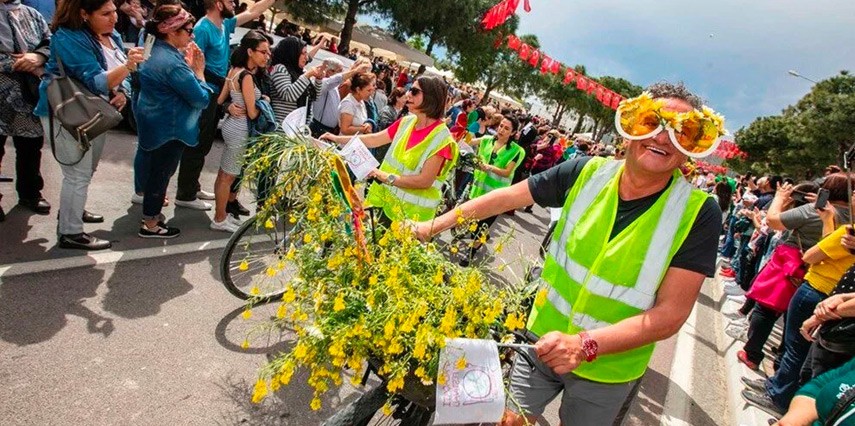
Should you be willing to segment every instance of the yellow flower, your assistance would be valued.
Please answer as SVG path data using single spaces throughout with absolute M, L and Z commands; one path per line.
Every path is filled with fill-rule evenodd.
M 272 267 L 268 267 L 266 271 L 266 275 L 269 277 L 272 277 L 276 275 L 276 269 Z
M 341 292 L 336 298 L 334 302 L 334 306 L 333 309 L 335 312 L 339 312 L 345 309 L 344 295 Z
M 266 396 L 268 392 L 267 384 L 264 380 L 259 378 L 256 383 L 254 387 L 252 398 L 252 402 L 256 404 L 261 402 Z
M 503 242 L 502 244 L 501 242 L 497 244 L 494 249 L 495 253 L 501 253 L 503 250 Z
M 241 347 L 241 348 L 245 350 L 249 348 L 250 344 L 248 340 L 246 339 L 242 342 Z
M 450 249 L 450 251 L 453 255 L 454 254 L 458 253 L 459 250 L 458 249 L 456 246 L 452 246 Z
M 276 317 L 279 319 L 283 319 L 287 314 L 287 305 L 283 303 L 278 307 Z
M 265 228 L 269 229 L 273 229 L 275 226 L 272 220 L 271 219 L 267 219 L 264 224 Z
M 289 223 L 293 224 L 297 222 L 297 220 L 295 216 L 291 215 L 289 218 Z
M 437 384 L 441 385 L 445 385 L 446 383 L 446 377 L 444 373 L 439 373 L 437 379 Z
M 526 324 L 524 320 L 522 315 L 514 314 L 516 313 L 510 313 L 506 319 L 505 324 L 504 322 L 505 327 L 511 330 L 515 330 L 524 328 Z
M 436 285 L 440 285 L 443 283 L 444 279 L 443 272 L 442 268 L 438 268 L 433 278 L 433 283 Z
M 296 249 L 293 243 L 292 243 L 289 248 L 288 252 L 286 254 L 286 258 L 287 260 L 291 260 L 295 259 L 296 253 Z
M 474 232 L 477 230 L 478 224 L 477 222 L 474 222 L 470 224 L 468 229 L 470 232 Z
M 247 319 L 251 318 L 252 314 L 251 310 L 246 308 L 242 314 L 243 319 Z
M 467 365 L 467 361 L 466 361 L 465 357 L 460 357 L 457 361 L 455 366 L 456 366 L 457 369 L 460 370 L 464 369 Z
M 321 406 L 321 401 L 316 395 L 312 400 L 310 404 L 310 408 L 314 411 L 320 410 Z
M 253 286 L 250 290 L 250 295 L 254 296 L 258 296 L 260 293 L 260 291 L 258 287 L 257 286 Z
M 296 296 L 296 294 L 293 288 L 289 286 L 288 286 L 282 298 L 283 302 L 287 303 L 291 303 L 295 300 Z
M 393 337 L 395 328 L 395 323 L 394 319 L 389 319 L 384 326 L 384 339 L 389 340 Z
M 542 307 L 546 301 L 547 295 L 547 289 L 541 289 L 537 294 L 535 300 L 535 306 L 540 307 Z
M 248 262 L 245 260 L 243 260 L 239 265 L 239 269 L 240 271 L 244 271 L 248 270 L 249 266 Z
M 370 286 L 374 286 L 377 285 L 378 281 L 379 281 L 377 276 L 375 275 L 373 275 L 369 277 L 369 284 Z
M 312 241 L 312 235 L 307 233 L 303 235 L 303 242 L 307 244 L 311 243 Z
M 384 415 L 387 416 L 391 416 L 392 414 L 392 406 L 390 401 L 388 401 L 383 405 L 382 410 Z
M 402 374 L 398 374 L 389 381 L 387 385 L 387 390 L 393 393 L 400 389 L 402 389 L 404 385 L 404 378 Z

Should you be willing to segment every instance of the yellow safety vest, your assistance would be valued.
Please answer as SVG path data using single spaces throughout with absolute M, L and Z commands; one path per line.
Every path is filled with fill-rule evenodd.
M 402 118 L 388 151 L 380 167 L 380 171 L 401 176 L 412 176 L 420 174 L 425 162 L 447 146 L 451 147 L 453 155 L 451 160 L 446 161 L 438 176 L 430 187 L 423 189 L 407 189 L 375 183 L 370 186 L 366 201 L 368 205 L 382 207 L 386 216 L 395 221 L 406 219 L 421 221 L 433 219 L 442 199 L 441 188 L 449 173 L 456 163 L 459 151 L 446 125 L 440 124 L 429 133 L 422 142 L 407 150 L 407 142 L 415 127 L 417 121 L 415 116 L 411 115 Z
M 613 238 L 609 240 L 617 213 L 619 180 L 624 168 L 624 162 L 597 157 L 587 163 L 568 195 L 547 256 L 541 278 L 547 293 L 546 302 L 534 307 L 528 322 L 528 328 L 539 336 L 555 330 L 570 334 L 606 327 L 646 311 L 654 305 L 658 289 L 673 257 L 686 238 L 703 204 L 708 197 L 706 193 L 692 188 L 682 177 L 679 171 L 675 171 L 669 187 L 650 208 Z M 624 383 L 640 378 L 645 371 L 656 344 L 650 344 L 616 354 L 601 355 L 594 362 L 581 364 L 573 373 L 585 379 L 605 383 Z
M 510 141 L 496 153 L 496 159 L 492 161 L 491 160 L 495 143 L 495 137 L 489 137 L 482 140 L 479 146 L 478 155 L 482 162 L 504 169 L 511 162 L 515 162 L 514 170 L 521 165 L 525 155 L 525 151 L 517 143 Z M 492 172 L 478 169 L 474 171 L 474 176 L 472 188 L 470 192 L 470 198 L 474 199 L 493 190 L 500 189 L 511 185 L 514 171 L 506 178 Z

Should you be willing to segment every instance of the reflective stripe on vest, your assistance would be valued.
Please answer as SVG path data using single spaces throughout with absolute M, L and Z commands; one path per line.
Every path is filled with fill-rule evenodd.
M 566 245 L 574 227 L 584 211 L 594 200 L 603 188 L 619 171 L 622 162 L 613 161 L 601 166 L 585 185 L 571 207 L 561 237 L 550 244 L 549 252 L 570 278 L 579 283 L 584 283 L 587 290 L 593 294 L 622 302 L 637 309 L 646 310 L 653 306 L 656 292 L 665 269 L 666 256 L 655 250 L 648 250 L 635 285 L 631 287 L 617 285 L 590 273 L 588 269 L 572 260 L 566 252 Z M 664 214 L 659 220 L 650 243 L 650 247 L 669 247 L 676 234 L 679 221 L 672 218 L 681 218 L 687 207 L 687 202 L 692 188 L 685 182 L 679 179 L 666 200 L 665 211 L 669 212 L 667 219 Z

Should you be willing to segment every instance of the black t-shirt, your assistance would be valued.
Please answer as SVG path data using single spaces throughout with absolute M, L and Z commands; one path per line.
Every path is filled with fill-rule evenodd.
M 718 243 L 721 230 L 721 211 L 715 199 L 710 196 L 701 208 L 687 237 L 671 261 L 670 266 L 701 273 L 709 277 L 714 277 Z M 559 208 L 563 206 L 570 191 L 584 167 L 592 157 L 582 157 L 568 161 L 529 178 L 529 189 L 535 202 L 540 206 Z M 660 191 L 647 197 L 629 201 L 619 200 L 616 218 L 610 238 L 615 236 L 650 208 L 666 190 L 667 186 Z

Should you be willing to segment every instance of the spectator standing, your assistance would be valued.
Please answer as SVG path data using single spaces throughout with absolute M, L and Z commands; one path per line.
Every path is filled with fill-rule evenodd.
M 378 76 L 375 82 L 375 92 L 371 99 L 378 110 L 378 122 L 379 120 L 379 115 L 381 111 L 388 103 L 388 97 L 386 91 L 386 87 L 384 81 Z
M 371 124 L 366 122 L 368 115 L 364 102 L 372 96 L 375 90 L 374 82 L 376 78 L 373 74 L 367 73 L 355 74 L 351 79 L 350 92 L 341 102 L 339 106 L 339 110 L 340 116 L 339 120 L 340 134 L 345 135 L 365 134 L 371 132 Z
M 20 4 L 19 0 L 4 0 L 0 5 L 0 160 L 4 157 L 6 139 L 11 136 L 16 152 L 16 188 L 19 204 L 39 214 L 47 214 L 52 206 L 41 196 L 44 182 L 40 173 L 41 151 L 44 144 L 44 132 L 39 119 L 33 112 L 39 96 L 38 90 L 39 80 L 45 70 L 44 65 L 50 55 L 50 30 L 45 19 L 37 10 Z M 5 214 L 0 207 L 0 221 L 5 220 Z
M 205 0 L 206 15 L 195 24 L 194 40 L 205 56 L 205 78 L 210 87 L 217 93 L 221 92 L 229 66 L 229 40 L 236 27 L 255 19 L 271 6 L 275 0 L 262 0 L 254 4 L 248 11 L 235 15 L 235 4 L 230 0 Z M 199 121 L 199 143 L 184 150 L 179 167 L 176 198 L 175 202 L 176 206 L 200 210 L 210 210 L 212 206 L 204 200 L 214 200 L 214 194 L 201 189 L 199 178 L 207 155 L 210 151 L 216 134 L 218 119 L 218 110 L 217 97 L 212 96 L 207 107 L 203 112 Z
M 143 221 L 137 234 L 143 238 L 172 238 L 180 235 L 180 229 L 165 225 L 165 218 L 161 213 L 169 180 L 176 170 L 185 146 L 192 146 L 198 143 L 198 118 L 209 103 L 209 98 L 214 96 L 204 77 L 205 62 L 201 51 L 192 41 L 194 17 L 179 5 L 163 5 L 156 9 L 146 27 L 146 33 L 154 35 L 156 39 L 149 60 L 141 66 L 139 75 L 140 87 L 134 110 L 140 130 L 137 156 L 148 169 L 144 171 Z
M 245 109 L 245 116 L 236 117 L 228 114 L 221 125 L 225 147 L 221 158 L 220 167 L 215 183 L 216 207 L 214 218 L 210 226 L 212 230 L 235 232 L 241 223 L 227 211 L 227 205 L 236 201 L 236 193 L 231 191 L 232 184 L 240 172 L 249 137 L 248 119 L 253 120 L 257 118 L 260 112 L 256 105 L 256 100 L 261 99 L 262 95 L 252 76 L 265 69 L 271 56 L 270 46 L 267 38 L 260 32 L 253 30 L 245 35 L 231 57 L 232 68 L 229 72 L 217 101 L 220 105 L 228 99 L 237 106 Z
M 332 58 L 324 60 L 325 72 L 323 81 L 318 97 L 312 105 L 313 118 L 310 125 L 313 137 L 318 137 L 325 133 L 339 134 L 338 123 L 340 115 L 338 109 L 341 99 L 339 88 L 345 81 L 349 81 L 352 76 L 358 73 L 367 71 L 371 65 L 354 63 L 347 72 L 342 72 L 343 66 L 339 59 Z
M 395 88 L 388 99 L 387 104 L 381 112 L 379 125 L 381 129 L 386 129 L 393 123 L 398 120 L 404 111 L 406 100 L 406 91 L 402 88 Z
M 271 102 L 277 122 L 281 123 L 284 118 L 296 109 L 307 105 L 315 100 L 322 88 L 322 78 L 325 72 L 324 64 L 306 71 L 304 68 L 312 56 L 320 48 L 320 44 L 314 46 L 310 53 L 307 49 L 306 44 L 300 39 L 288 36 L 282 39 L 274 49 L 271 63 L 272 67 L 270 75 L 273 85 L 273 90 L 271 94 Z M 311 120 L 311 112 L 307 111 L 307 119 Z
M 119 34 L 115 30 L 116 18 L 116 7 L 112 0 L 62 0 L 52 23 L 51 56 L 44 71 L 51 77 L 58 75 L 57 59 L 61 57 L 66 75 L 78 80 L 94 94 L 109 97 L 110 103 L 120 110 L 126 107 L 128 99 L 122 84 L 142 60 L 142 48 L 133 48 L 126 52 Z M 109 240 L 102 240 L 84 232 L 83 222 L 103 222 L 103 217 L 87 213 L 85 209 L 89 185 L 100 158 L 106 138 L 106 133 L 90 140 L 91 148 L 84 153 L 80 152 L 79 143 L 56 121 L 50 123 L 48 116 L 48 104 L 46 92 L 51 78 L 42 78 L 39 100 L 35 110 L 36 115 L 42 117 L 42 124 L 47 134 L 51 128 L 59 129 L 55 137 L 56 157 L 62 163 L 78 162 L 73 165 L 59 164 L 63 174 L 58 231 L 60 247 L 90 250 L 106 249 L 112 246 Z

